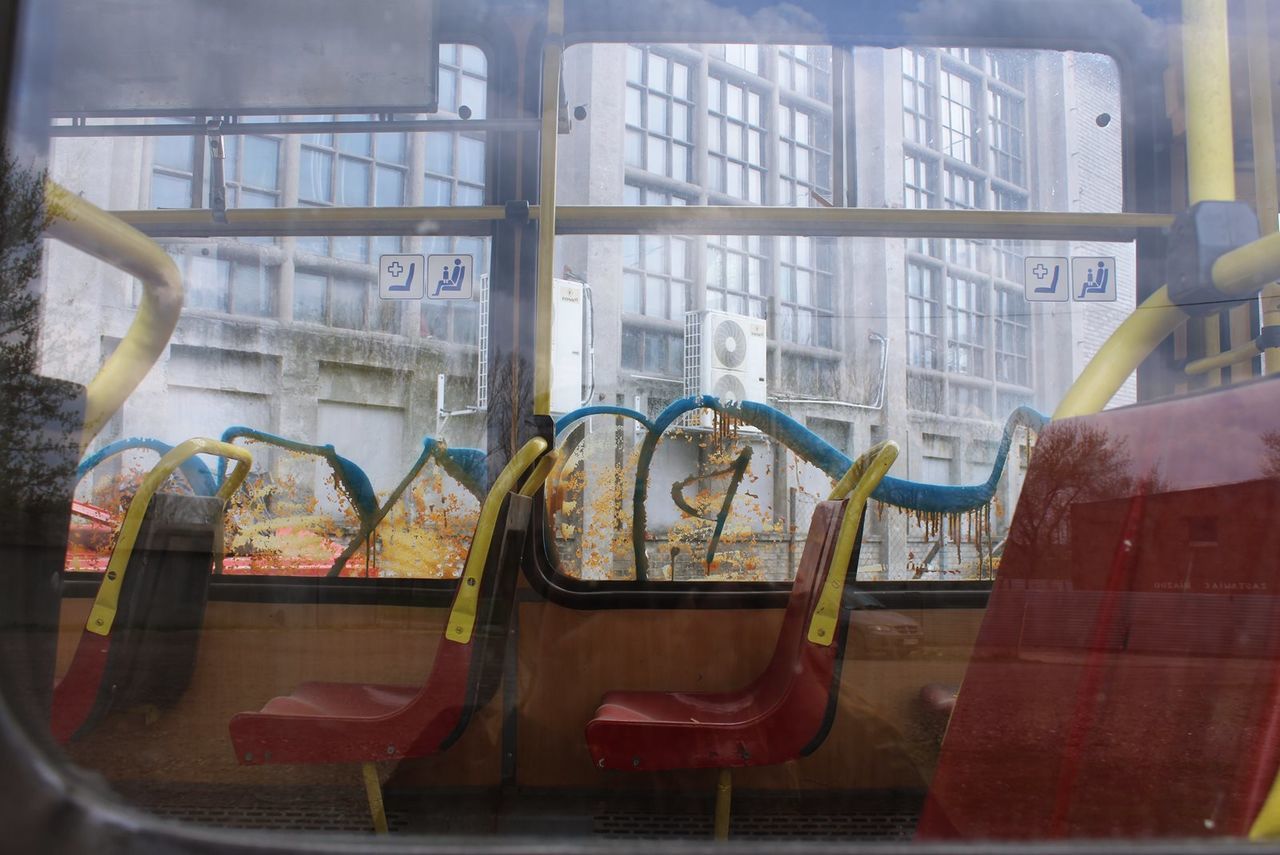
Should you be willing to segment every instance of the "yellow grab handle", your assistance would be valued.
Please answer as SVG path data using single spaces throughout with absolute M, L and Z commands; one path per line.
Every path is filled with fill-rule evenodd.
M 165 454 L 144 478 L 130 504 L 122 525 L 103 580 L 86 624 L 87 631 L 104 636 L 109 634 L 116 615 L 125 574 L 142 523 L 151 500 L 168 477 L 189 458 L 201 453 L 213 454 L 235 460 L 237 465 L 220 488 L 216 497 L 224 504 L 247 477 L 253 458 L 247 449 L 212 439 L 194 438 L 183 442 Z
M 559 451 L 552 450 L 540 460 L 532 473 L 519 490 L 519 495 L 532 498 L 547 479 L 553 468 L 559 465 L 561 455 Z
M 899 446 L 890 440 L 876 444 L 857 459 L 833 490 L 830 499 L 837 500 L 848 494 L 848 501 L 819 601 L 809 625 L 807 638 L 812 643 L 828 647 L 834 639 L 839 618 L 848 566 L 852 556 L 866 503 L 898 456 Z
M 1096 413 L 1102 410 L 1140 363 L 1171 333 L 1187 319 L 1188 315 L 1170 300 L 1167 287 L 1162 287 L 1140 305 L 1115 330 L 1072 385 L 1053 414 L 1053 419 Z M 1220 256 L 1212 267 L 1213 283 L 1227 297 L 1244 297 L 1256 293 L 1261 287 L 1280 278 L 1280 233 L 1273 233 Z
M 548 448 L 548 442 L 538 436 L 527 441 L 505 466 L 484 499 L 472 544 L 459 583 L 460 587 L 448 619 L 446 639 L 461 644 L 469 643 L 474 630 L 480 587 L 499 514 L 507 495 L 517 487 L 520 477 Z
M 81 453 L 138 385 L 163 352 L 176 326 L 183 303 L 183 289 L 180 272 L 171 257 L 157 244 L 141 232 L 55 183 L 49 180 L 46 184 L 46 201 L 51 218 L 48 235 L 138 278 L 143 286 L 141 303 L 130 327 L 112 355 L 107 359 L 87 388 L 85 422 L 80 443 Z

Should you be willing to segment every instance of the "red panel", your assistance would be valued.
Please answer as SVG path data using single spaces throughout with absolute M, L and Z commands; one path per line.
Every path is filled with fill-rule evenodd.
M 110 649 L 111 641 L 110 636 L 101 636 L 84 630 L 81 635 L 71 663 L 63 678 L 55 685 L 53 693 L 50 726 L 53 737 L 60 744 L 66 744 L 86 722 L 95 705 Z
M 919 831 L 921 838 L 1177 837 L 1245 834 L 1276 774 L 1280 649 L 1280 526 L 1280 385 L 1259 382 L 1208 394 L 1053 423 L 1040 437 L 1020 499 L 997 583 L 953 714 Z
M 720 693 L 649 692 L 618 691 L 607 693 L 586 730 L 587 744 L 597 767 L 642 770 L 735 767 L 776 764 L 796 758 L 821 730 L 828 705 L 839 642 L 824 647 L 807 641 L 807 625 L 823 585 L 843 513 L 841 502 L 823 502 L 816 509 L 773 656 L 765 670 L 749 685 L 737 691 Z

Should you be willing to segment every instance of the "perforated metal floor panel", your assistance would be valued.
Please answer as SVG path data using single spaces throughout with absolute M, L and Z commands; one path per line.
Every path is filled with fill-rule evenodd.
M 804 815 L 788 814 L 761 814 L 735 815 L 731 821 L 730 836 L 736 839 L 854 839 L 862 841 L 908 841 L 913 834 L 919 817 L 913 812 L 895 813 L 825 814 Z M 637 813 L 611 813 L 595 816 L 594 832 L 597 836 L 620 839 L 693 839 L 708 837 L 713 832 L 711 815 L 668 815 Z
M 240 787 L 157 787 L 136 785 L 117 785 L 116 789 L 132 805 L 161 817 L 210 827 L 261 830 L 325 831 L 340 832 L 373 832 L 368 806 L 358 785 L 345 792 L 330 788 L 278 788 L 248 789 Z M 409 817 L 402 811 L 387 809 L 387 818 L 390 831 L 403 831 L 409 826 Z
M 390 831 L 409 834 L 508 835 L 547 837 L 656 840 L 701 840 L 712 835 L 712 803 L 701 797 L 656 802 L 651 795 L 536 792 L 389 791 L 385 796 Z M 318 786 L 249 788 L 227 785 L 116 783 L 113 788 L 130 804 L 159 816 L 208 827 L 267 830 L 373 833 L 363 789 L 355 782 L 349 787 Z M 807 796 L 802 799 L 745 793 L 734 799 L 730 836 L 739 839 L 793 839 L 869 841 L 905 841 L 913 836 L 922 799 L 916 795 Z

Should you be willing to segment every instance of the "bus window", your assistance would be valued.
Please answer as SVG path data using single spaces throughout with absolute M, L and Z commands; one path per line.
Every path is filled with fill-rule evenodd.
M 0 819 L 17 849 L 121 848 L 323 850 L 368 833 L 419 846 L 582 848 L 721 839 L 734 843 L 1009 841 L 1087 847 L 1099 840 L 1280 838 L 1280 602 L 1275 593 L 1280 404 L 1269 376 L 1280 369 L 1274 51 L 1280 12 L 1257 0 L 994 0 L 984 4 L 582 0 L 275 0 L 271 3 L 19 1 L 0 26 L 11 51 L 0 101 L 0 709 Z M 221 839 L 217 827 L 286 834 Z

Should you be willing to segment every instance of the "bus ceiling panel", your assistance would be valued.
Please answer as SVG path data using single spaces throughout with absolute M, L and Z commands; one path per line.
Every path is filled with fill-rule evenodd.
M 1179 8 L 1174 0 L 1074 0 L 1068 4 L 1055 0 L 792 0 L 648 0 L 641 2 L 601 2 L 597 0 L 565 0 L 566 38 L 571 41 L 730 42 L 816 43 L 894 46 L 911 45 L 965 46 L 970 45 L 1088 50 L 1122 56 L 1155 58 L 1163 53 L 1165 19 Z
M 437 104 L 436 0 L 383 0 L 354 4 L 341 0 L 285 0 L 208 3 L 203 0 L 61 0 L 49 44 L 32 46 L 47 58 L 50 82 L 49 107 L 51 115 L 175 115 L 435 112 Z

